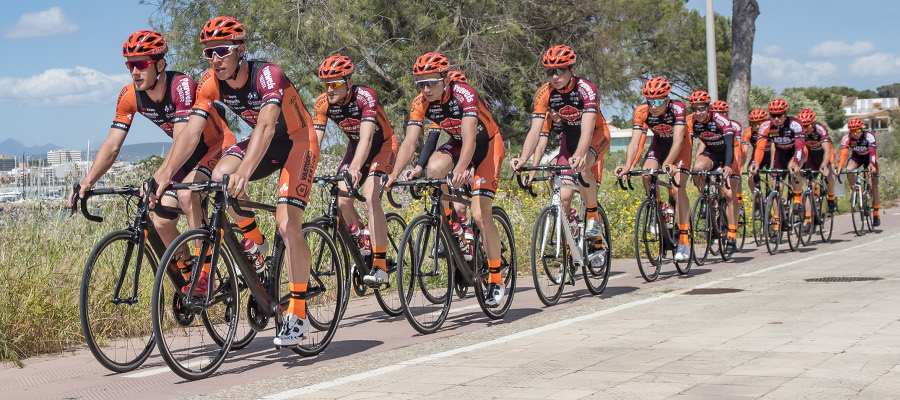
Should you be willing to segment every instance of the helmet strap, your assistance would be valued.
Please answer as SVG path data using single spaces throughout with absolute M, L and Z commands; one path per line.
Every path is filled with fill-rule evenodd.
M 242 56 L 239 60 L 237 67 L 235 70 L 235 71 L 231 77 L 227 80 L 235 80 L 237 77 L 241 67 L 244 60 L 243 54 Z
M 157 73 L 156 78 L 153 84 L 150 88 L 147 89 L 148 92 L 154 90 L 159 81 L 162 74 L 162 72 L 154 63 L 154 67 L 157 69 Z M 160 60 L 155 60 L 156 63 Z

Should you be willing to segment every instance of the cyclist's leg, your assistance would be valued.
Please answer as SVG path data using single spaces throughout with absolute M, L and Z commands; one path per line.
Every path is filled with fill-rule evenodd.
M 592 219 L 599 220 L 599 217 L 597 207 L 597 195 L 598 189 L 595 183 L 597 178 L 594 174 L 594 167 L 597 160 L 595 150 L 591 149 L 585 155 L 585 164 L 586 166 L 581 174 L 583 179 L 588 185 L 587 187 L 583 186 L 579 181 L 578 185 L 582 200 L 587 210 L 587 214 L 586 219 Z
M 685 141 L 682 146 L 681 152 L 674 162 L 675 167 L 679 170 L 674 175 L 675 180 L 680 188 L 672 186 L 670 195 L 675 197 L 676 201 L 675 204 L 680 234 L 679 237 L 679 244 L 683 250 L 690 246 L 690 220 L 691 214 L 686 185 L 688 180 L 689 174 L 688 166 L 690 165 L 692 148 L 690 141 Z
M 741 165 L 740 159 L 736 158 L 732 164 L 732 168 L 731 175 L 728 177 L 730 189 L 726 189 L 726 195 L 728 199 L 727 212 L 726 216 L 728 221 L 728 239 L 737 240 L 737 233 L 739 217 L 739 210 L 743 205 L 739 200 L 742 192 L 741 171 L 740 169 Z
M 446 177 L 448 172 L 452 169 L 456 159 L 458 158 L 458 147 L 450 142 L 448 142 L 438 148 L 429 158 L 427 166 L 427 177 L 430 179 L 440 179 Z M 449 202 L 444 201 L 443 204 L 445 215 L 450 216 L 451 210 Z
M 386 257 L 388 240 L 387 235 L 387 222 L 380 197 L 380 191 L 383 177 L 391 172 L 396 157 L 397 149 L 396 138 L 391 144 L 387 142 L 371 161 L 366 181 L 363 187 L 363 195 L 366 200 L 366 206 L 369 222 L 373 253 L 373 267 L 387 272 Z
M 700 154 L 694 162 L 692 169 L 692 172 L 710 171 L 713 167 L 713 163 L 708 152 L 704 151 L 704 152 Z M 699 176 L 692 176 L 692 180 L 694 184 L 698 191 L 702 191 L 704 183 L 704 179 Z
M 871 195 L 873 207 L 873 216 L 880 219 L 880 202 L 878 182 L 879 182 L 879 174 L 876 166 L 876 169 L 874 173 L 870 174 Z
M 363 226 L 360 216 L 354 206 L 356 200 L 352 197 L 338 197 L 337 204 L 345 221 L 348 226 L 355 225 L 361 230 Z M 341 173 L 349 167 L 355 154 L 355 146 L 348 146 L 346 153 L 339 165 L 338 169 L 338 173 Z M 338 182 L 338 186 L 341 191 L 349 192 L 349 191 L 344 182 Z M 367 169 L 363 168 L 361 172 L 363 174 L 367 173 Z
M 211 177 L 213 181 L 218 182 L 222 181 L 223 176 L 232 174 L 236 171 L 243 159 L 249 140 L 237 144 L 227 151 L 218 163 L 212 173 Z M 231 217 L 241 229 L 245 238 L 249 238 L 257 244 L 262 244 L 264 241 L 264 237 L 255 222 L 255 218 L 250 218 L 239 215 L 229 208 L 228 212 Z
M 475 165 L 475 176 L 473 189 L 472 208 L 472 215 L 481 233 L 490 271 L 489 282 L 502 286 L 503 282 L 500 270 L 501 262 L 501 245 L 499 231 L 493 221 L 492 212 L 493 201 L 499 182 L 500 170 L 504 155 L 503 141 L 498 134 L 487 143 L 487 152 L 482 160 L 473 160 Z M 493 296 L 495 301 L 499 301 L 498 296 Z M 503 295 L 502 290 L 499 296 Z

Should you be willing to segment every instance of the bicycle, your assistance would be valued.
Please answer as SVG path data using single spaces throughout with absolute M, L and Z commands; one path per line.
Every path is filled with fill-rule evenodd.
M 800 245 L 800 235 L 804 218 L 804 213 L 802 201 L 798 211 L 791 206 L 792 202 L 786 200 L 783 194 L 784 178 L 791 172 L 786 169 L 759 169 L 759 174 L 770 173 L 775 180 L 765 201 L 764 221 L 765 231 L 764 237 L 768 252 L 774 255 L 781 243 L 783 236 L 787 235 L 787 240 L 791 251 L 796 251 Z
M 726 262 L 734 256 L 725 251 L 727 238 L 728 224 L 726 215 L 727 211 L 727 199 L 721 192 L 722 188 L 730 189 L 728 182 L 724 179 L 722 171 L 692 171 L 692 175 L 704 177 L 704 184 L 694 204 L 691 216 L 691 222 L 695 235 L 699 234 L 703 242 L 702 257 L 698 248 L 692 247 L 693 260 L 698 265 L 702 265 L 707 261 L 709 254 L 718 255 Z M 694 246 L 701 246 L 695 238 Z
M 809 226 L 804 226 L 801 238 L 803 245 L 807 246 L 811 243 L 813 234 L 818 230 L 823 243 L 831 240 L 834 222 L 833 213 L 828 212 L 827 204 L 822 201 L 822 193 L 827 192 L 827 187 L 825 183 L 822 179 L 824 175 L 821 170 L 803 169 L 800 171 L 807 183 L 802 193 L 801 197 L 804 207 L 809 207 L 810 213 L 808 220 Z
M 680 232 L 677 226 L 675 215 L 668 218 L 663 215 L 662 206 L 658 196 L 658 187 L 672 188 L 673 184 L 677 188 L 681 188 L 669 172 L 662 169 L 649 169 L 645 170 L 633 170 L 628 173 L 629 179 L 625 179 L 629 185 L 627 189 L 622 179 L 617 179 L 615 183 L 623 190 L 634 190 L 630 180 L 630 176 L 649 176 L 649 184 L 646 198 L 640 203 L 635 221 L 634 236 L 635 257 L 641 274 L 645 281 L 650 282 L 654 281 L 658 278 L 666 252 L 671 251 L 677 272 L 681 275 L 688 274 L 692 265 L 692 255 L 687 260 L 680 262 L 674 260 Z M 693 247 L 694 242 L 693 229 L 689 228 L 689 248 Z M 661 182 L 658 176 L 662 174 L 666 174 L 669 178 L 668 182 Z M 646 261 L 641 260 L 642 254 L 646 257 Z
M 395 187 L 409 187 L 412 192 L 419 188 L 430 188 L 431 201 L 425 213 L 410 221 L 403 233 L 400 245 L 396 277 L 400 301 L 404 314 L 414 329 L 423 334 L 433 333 L 441 327 L 449 313 L 455 286 L 474 287 L 478 304 L 489 319 L 501 319 L 508 311 L 514 298 L 517 269 L 513 231 L 508 216 L 502 208 L 494 206 L 492 210 L 492 220 L 500 230 L 501 263 L 500 270 L 506 294 L 501 304 L 491 308 L 484 302 L 484 295 L 489 289 L 488 277 L 489 272 L 480 232 L 474 223 L 474 252 L 470 261 L 466 261 L 459 244 L 460 239 L 452 233 L 450 220 L 445 216 L 442 201 L 458 202 L 469 205 L 469 201 L 462 198 L 461 189 L 454 189 L 449 183 L 452 179 L 452 172 L 447 179 L 418 179 L 393 183 Z M 442 188 L 443 184 L 448 186 L 447 193 Z M 451 212 L 455 220 L 455 212 Z
M 754 238 L 754 242 L 757 247 L 762 247 L 765 241 L 764 232 L 764 222 L 763 213 L 765 209 L 765 200 L 772 191 L 769 182 L 768 177 L 763 176 L 758 173 L 751 176 L 747 172 L 742 175 L 748 175 L 748 179 L 754 179 L 756 183 L 751 196 L 751 208 L 752 212 L 751 221 L 751 230 Z
M 341 259 L 345 268 L 344 274 L 346 278 L 345 285 L 347 292 L 343 306 L 344 311 L 349 301 L 349 291 L 352 287 L 357 296 L 363 297 L 370 287 L 363 282 L 363 277 L 371 272 L 372 264 L 372 255 L 363 256 L 360 251 L 357 240 L 353 238 L 343 215 L 338 205 L 338 197 L 351 197 L 361 201 L 366 201 L 350 183 L 350 175 L 346 172 L 337 175 L 323 176 L 313 178 L 317 183 L 324 186 L 328 186 L 329 200 L 323 216 L 312 220 L 331 234 L 332 239 L 340 250 Z M 397 257 L 400 237 L 406 226 L 404 219 L 397 213 L 385 213 L 388 226 L 388 253 L 386 259 L 387 272 L 390 278 L 388 284 L 381 287 L 373 287 L 377 302 L 384 312 L 390 316 L 399 316 L 402 312 L 399 299 L 399 292 L 390 289 L 397 284 L 393 276 L 396 271 Z M 350 192 L 341 191 L 338 182 L 344 182 L 347 188 L 351 188 Z M 384 186 L 387 180 L 383 180 L 379 197 L 384 194 Z M 390 197 L 390 202 L 397 208 L 403 208 Z
M 861 236 L 867 232 L 873 232 L 874 228 L 872 224 L 872 210 L 869 181 L 869 171 L 864 168 L 860 168 L 852 171 L 842 171 L 841 174 L 848 175 L 848 182 L 850 181 L 849 175 L 854 175 L 855 179 L 855 185 L 852 182 L 850 208 L 851 206 L 851 218 L 856 235 Z M 858 173 L 863 175 L 862 178 L 855 176 Z
M 612 257 L 609 224 L 605 211 L 599 203 L 597 205 L 602 235 L 592 241 L 584 237 L 585 208 L 583 202 L 574 222 L 569 222 L 568 211 L 562 209 L 561 189 L 566 188 L 577 191 L 576 185 L 561 178 L 560 172 L 572 169 L 566 165 L 551 165 L 547 166 L 521 167 L 518 172 L 541 171 L 552 175 L 535 177 L 527 186 L 523 183 L 521 174 L 516 174 L 517 184 L 533 197 L 538 197 L 533 190 L 533 182 L 550 181 L 553 192 L 549 204 L 542 209 L 535 220 L 532 237 L 531 256 L 531 266 L 535 289 L 541 302 L 547 306 L 556 305 L 566 284 L 574 285 L 578 269 L 581 269 L 587 289 L 594 295 L 601 295 L 608 284 Z M 587 186 L 577 171 L 575 176 L 582 186 Z M 599 257 L 601 266 L 592 266 L 593 261 Z M 592 249 L 597 242 L 601 245 L 600 251 Z
M 211 217 L 204 227 L 188 231 L 178 236 L 162 256 L 162 264 L 167 265 L 181 254 L 194 254 L 192 277 L 187 283 L 188 290 L 182 292 L 179 286 L 166 284 L 166 269 L 158 269 L 154 282 L 152 302 L 153 329 L 160 352 L 167 365 L 178 375 L 189 380 L 202 379 L 215 372 L 225 359 L 233 343 L 240 307 L 238 297 L 248 292 L 246 316 L 251 328 L 257 332 L 264 330 L 270 318 L 275 318 L 276 330 L 282 323 L 282 313 L 289 300 L 287 270 L 284 266 L 285 243 L 280 234 L 276 231 L 271 252 L 265 259 L 265 267 L 259 273 L 242 251 L 235 229 L 229 221 L 226 210 L 232 209 L 239 215 L 250 217 L 253 209 L 275 213 L 275 206 L 231 198 L 227 193 L 228 175 L 220 182 L 204 182 L 171 185 L 172 189 L 214 193 Z M 297 354 L 311 356 L 319 353 L 331 342 L 338 325 L 345 296 L 343 270 L 336 247 L 329 234 L 319 224 L 307 222 L 302 225 L 302 232 L 310 247 L 313 256 L 306 296 L 306 314 L 312 328 L 298 345 L 290 348 Z M 202 295 L 195 294 L 203 264 L 209 264 L 209 285 Z M 205 330 L 218 346 L 207 343 Z M 199 314 L 205 326 L 201 330 L 196 320 Z

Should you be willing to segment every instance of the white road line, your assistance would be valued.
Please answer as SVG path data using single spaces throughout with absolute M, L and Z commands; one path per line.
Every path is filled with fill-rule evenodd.
M 464 311 L 472 309 L 476 309 L 480 308 L 480 305 L 476 304 L 474 305 L 467 306 L 456 308 L 450 309 L 448 313 L 454 313 L 462 311 Z
M 867 246 L 900 236 L 900 233 L 893 235 L 859 245 L 838 250 L 828 252 L 816 255 L 774 266 L 738 275 L 736 277 L 746 277 L 758 275 L 767 272 L 783 268 L 800 263 L 836 254 L 842 252 Z

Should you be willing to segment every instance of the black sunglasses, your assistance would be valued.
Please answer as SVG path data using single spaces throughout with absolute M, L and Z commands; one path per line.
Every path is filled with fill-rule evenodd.
M 546 70 L 545 72 L 548 78 L 549 77 L 553 77 L 554 75 L 558 76 L 562 76 L 566 74 L 569 70 L 569 68 L 565 67 L 567 68 L 551 68 Z
M 707 106 L 691 106 L 690 108 L 692 112 L 703 112 L 708 111 L 709 107 Z

